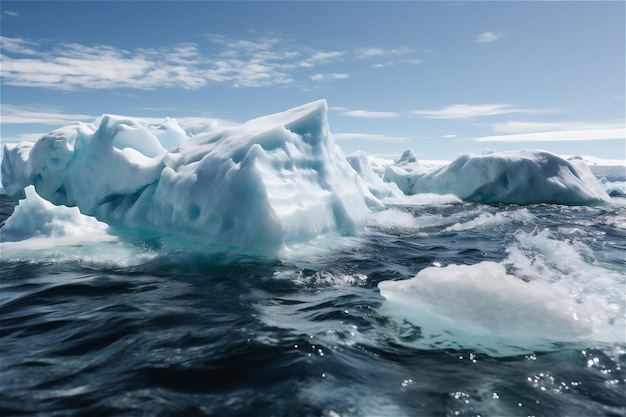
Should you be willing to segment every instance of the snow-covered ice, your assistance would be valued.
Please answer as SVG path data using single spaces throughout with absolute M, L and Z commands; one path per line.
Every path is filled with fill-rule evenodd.
M 585 162 L 581 160 L 566 160 L 549 152 L 536 150 L 523 150 L 519 151 L 495 153 L 483 155 L 466 154 L 437 169 L 421 165 L 410 151 L 406 151 L 396 163 L 387 167 L 384 180 L 396 183 L 405 194 L 421 194 L 425 193 L 452 194 L 469 202 L 521 204 L 546 203 L 576 205 L 586 205 L 603 204 L 610 202 L 609 197 L 601 183 L 597 180 Z
M 366 187 L 364 191 L 367 196 L 371 195 L 375 198 L 368 198 L 369 205 L 376 208 L 381 199 L 401 197 L 405 194 L 393 183 L 387 183 L 383 181 L 380 175 L 376 174 L 373 170 L 366 153 L 362 152 L 358 152 L 348 156 L 347 159 L 351 166 L 363 180 L 363 183 Z
M 583 161 L 589 168 L 595 177 L 599 179 L 602 186 L 607 194 L 613 196 L 626 196 L 626 160 L 612 159 L 603 159 L 586 155 L 582 156 L 573 156 L 566 158 L 569 160 Z
M 158 128 L 149 128 L 132 119 L 106 115 L 92 124 L 75 123 L 49 133 L 33 144 L 23 143 L 13 147 L 5 147 L 2 166 L 4 188 L 13 199 L 25 198 L 24 189 L 32 184 L 40 196 L 56 205 L 77 206 L 81 212 L 123 230 L 128 229 L 226 247 L 230 246 L 272 251 L 290 243 L 306 241 L 321 235 L 336 233 L 350 235 L 362 230 L 369 211 L 364 192 L 367 188 L 329 135 L 326 101 L 320 100 L 284 112 L 255 119 L 239 126 L 225 128 L 188 138 L 172 118 Z M 370 205 L 383 207 L 371 193 L 367 199 Z M 167 152 L 162 143 L 180 142 Z

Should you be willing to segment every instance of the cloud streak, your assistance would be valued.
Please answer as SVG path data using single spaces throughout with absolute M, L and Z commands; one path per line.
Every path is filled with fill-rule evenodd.
M 499 123 L 492 126 L 496 132 L 505 132 L 510 134 L 486 136 L 475 138 L 474 141 L 481 142 L 551 142 L 574 141 L 619 140 L 624 140 L 626 137 L 626 128 L 624 123 L 596 123 L 574 122 L 507 122 L 505 123 Z
M 169 48 L 128 51 L 103 45 L 90 46 L 73 43 L 69 44 L 61 44 L 48 51 L 44 51 L 33 49 L 39 45 L 33 42 L 17 38 L 8 38 L 2 37 L 3 49 L 1 75 L 5 85 L 28 87 L 38 87 L 72 91 L 80 89 L 107 89 L 118 88 L 153 89 L 159 87 L 171 87 L 176 86 L 188 89 L 194 89 L 206 85 L 208 79 L 202 76 L 194 65 L 194 60 L 199 59 L 199 54 L 193 45 L 181 45 Z M 27 51 L 15 50 L 21 45 L 30 45 Z
M 92 121 L 96 118 L 92 115 L 78 114 L 70 114 L 64 113 L 58 109 L 52 108 L 19 106 L 8 104 L 2 104 L 2 124 L 37 124 L 55 126 L 59 126 L 78 121 Z
M 380 119 L 381 118 L 396 118 L 402 116 L 402 113 L 395 112 L 381 111 L 354 110 L 349 110 L 342 113 L 343 115 L 351 117 L 368 118 Z
M 403 48 L 384 50 L 368 48 L 351 51 L 331 50 L 318 50 L 291 45 L 289 41 L 274 36 L 258 37 L 251 39 L 239 39 L 221 35 L 205 35 L 203 43 L 183 43 L 155 48 L 138 48 L 129 50 L 106 45 L 86 45 L 78 43 L 65 43 L 51 44 L 48 40 L 37 41 L 15 37 L 0 37 L 2 52 L 2 65 L 0 74 L 4 85 L 43 88 L 69 91 L 125 88 L 129 89 L 150 90 L 165 88 L 178 88 L 196 90 L 211 85 L 225 85 L 238 88 L 276 86 L 306 88 L 306 82 L 332 81 L 350 78 L 350 73 L 337 70 L 335 66 L 363 59 L 407 55 L 411 50 Z M 323 72 L 320 67 L 335 64 L 332 70 Z
M 6 10 L 2 13 L 6 16 L 13 18 L 19 18 L 20 16 L 20 14 L 16 12 L 10 10 Z
M 356 140 L 360 140 L 382 142 L 404 143 L 409 141 L 409 137 L 395 136 L 391 136 L 382 134 L 360 133 L 333 133 L 332 136 L 337 140 L 341 141 Z
M 388 118 L 409 117 L 419 116 L 423 118 L 438 119 L 471 119 L 479 117 L 493 116 L 517 113 L 543 113 L 551 111 L 549 110 L 524 109 L 518 108 L 511 104 L 482 104 L 478 105 L 462 104 L 453 104 L 439 109 L 403 111 L 400 112 L 392 111 L 351 110 L 346 108 L 335 108 L 341 111 L 343 116 L 376 119 Z
M 350 78 L 350 75 L 346 73 L 335 73 L 323 74 L 319 73 L 311 76 L 310 77 L 311 80 L 316 81 L 324 81 L 341 79 L 345 79 Z
M 532 110 L 520 109 L 510 104 L 485 104 L 479 105 L 459 104 L 455 104 L 434 110 L 417 110 L 412 112 L 412 114 L 426 118 L 443 119 L 467 119 L 477 117 L 492 116 L 512 113 L 531 112 L 536 112 Z
M 489 31 L 481 33 L 475 36 L 474 41 L 474 42 L 479 43 L 489 43 L 493 42 L 498 41 L 504 38 L 504 34 L 501 32 L 496 32 Z

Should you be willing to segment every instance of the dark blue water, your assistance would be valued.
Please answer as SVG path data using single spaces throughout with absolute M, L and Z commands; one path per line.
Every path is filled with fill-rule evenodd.
M 127 257 L 107 256 L 107 244 L 98 244 L 99 256 L 83 256 L 85 243 L 64 249 L 78 255 L 54 259 L 48 249 L 37 248 L 14 257 L 5 245 L 0 265 L 0 415 L 85 416 L 522 416 L 625 416 L 626 345 L 623 336 L 624 284 L 618 280 L 626 268 L 625 203 L 617 198 L 612 206 L 591 208 L 540 205 L 527 207 L 456 204 L 396 208 L 392 215 L 375 217 L 361 238 L 348 241 L 333 251 L 317 252 L 307 247 L 305 255 L 271 260 L 159 249 L 149 243 L 129 248 Z M 384 301 L 376 285 L 381 281 L 410 279 L 420 270 L 434 265 L 473 264 L 486 260 L 505 262 L 523 278 L 551 275 L 561 284 L 584 285 L 584 280 L 607 276 L 603 289 L 584 288 L 588 297 L 621 307 L 615 317 L 600 317 L 612 335 L 609 339 L 560 344 L 556 349 L 504 356 L 490 355 L 467 348 L 452 349 L 420 344 L 420 327 L 380 312 Z M 545 255 L 546 246 L 559 251 Z M 568 263 L 578 271 L 567 271 Z

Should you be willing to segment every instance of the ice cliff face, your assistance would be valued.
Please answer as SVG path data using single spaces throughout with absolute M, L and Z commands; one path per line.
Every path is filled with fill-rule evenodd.
M 197 135 L 189 139 L 172 119 L 155 130 L 135 120 L 116 116 L 104 116 L 93 124 L 76 123 L 56 130 L 38 140 L 34 145 L 25 143 L 5 149 L 2 165 L 4 189 L 14 199 L 24 198 L 24 188 L 33 183 L 38 194 L 56 205 L 77 206 L 82 213 L 119 228 L 177 237 L 214 245 L 273 250 L 287 243 L 305 241 L 327 233 L 354 234 L 362 229 L 369 210 L 364 195 L 367 188 L 329 135 L 326 102 L 322 100 L 276 114 L 252 120 L 242 125 Z M 166 152 L 158 138 L 166 138 L 169 143 L 181 142 Z M 369 198 L 371 204 L 380 204 Z

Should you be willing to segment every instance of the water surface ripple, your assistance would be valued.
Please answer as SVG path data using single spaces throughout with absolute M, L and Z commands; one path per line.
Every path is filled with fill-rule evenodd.
M 586 208 L 539 205 L 526 207 L 459 204 L 391 208 L 397 212 L 373 218 L 359 244 L 328 255 L 286 260 L 239 259 L 236 263 L 188 251 L 161 252 L 146 248 L 151 255 L 133 263 L 75 259 L 57 260 L 37 256 L 16 258 L 2 256 L 0 288 L 0 414 L 4 416 L 171 416 L 175 415 L 298 416 L 616 416 L 625 415 L 626 344 L 623 339 L 561 344 L 554 349 L 500 357 L 461 346 L 455 349 L 424 342 L 420 327 L 398 317 L 390 317 L 380 308 L 385 302 L 376 285 L 381 281 L 408 279 L 432 265 L 475 264 L 486 260 L 501 262 L 523 279 L 537 279 L 537 275 L 549 276 L 551 281 L 585 296 L 618 305 L 614 326 L 623 326 L 624 285 L 617 277 L 625 271 L 625 204 L 619 199 L 609 207 Z M 583 283 L 606 273 L 605 290 L 595 293 Z M 583 271 L 567 271 L 568 263 Z

